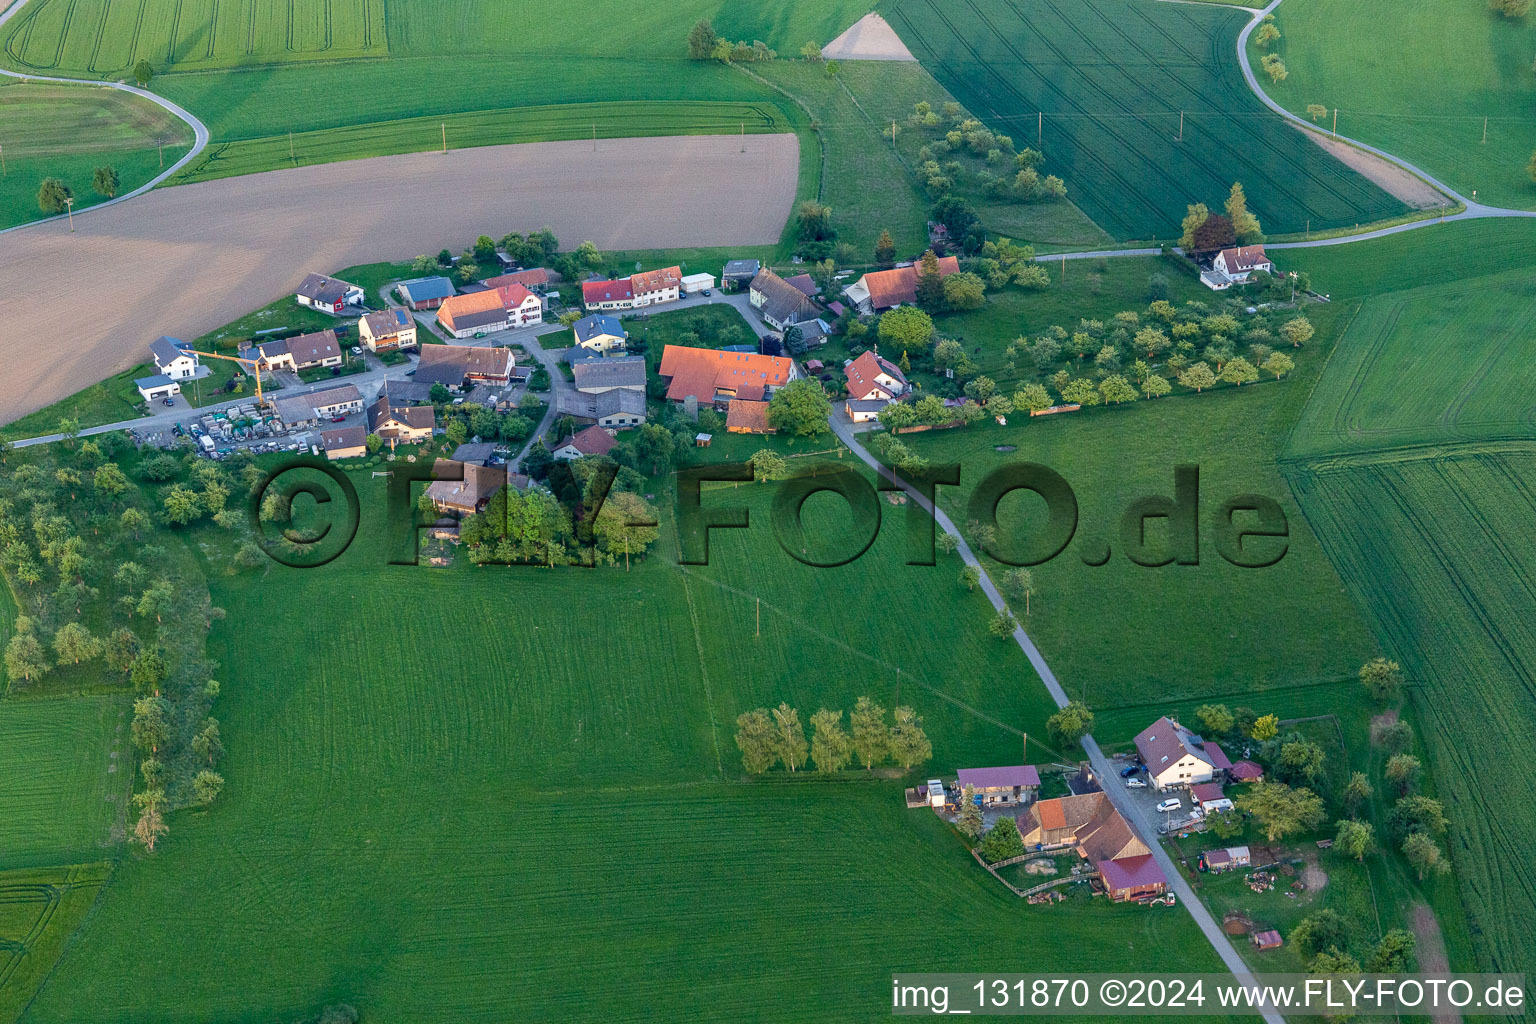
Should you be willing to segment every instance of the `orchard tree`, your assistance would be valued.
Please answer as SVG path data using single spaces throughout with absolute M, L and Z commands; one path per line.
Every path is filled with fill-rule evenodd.
M 1282 378 L 1294 368 L 1294 362 L 1290 357 L 1282 352 L 1272 352 L 1264 361 L 1261 368 L 1265 371 L 1270 373 L 1277 379 Z
M 1320 104 L 1308 104 L 1306 108 L 1307 113 L 1315 123 L 1319 117 L 1327 116 L 1328 108 Z
M 1259 379 L 1259 371 L 1243 357 L 1237 357 L 1228 360 L 1223 367 L 1220 376 L 1223 381 L 1241 386 Z
M 1255 720 L 1249 731 L 1250 737 L 1256 741 L 1263 742 L 1274 738 L 1278 732 L 1278 717 L 1272 713 L 1260 717 Z
M 1370 955 L 1365 966 L 1366 972 L 1374 974 L 1393 974 L 1409 972 L 1413 966 L 1415 949 L 1415 938 L 1404 929 L 1390 929 L 1383 935 Z
M 1297 317 L 1288 321 L 1280 327 L 1281 336 L 1295 347 L 1300 347 L 1314 336 L 1314 328 L 1306 317 Z
M 1440 835 L 1446 832 L 1448 824 L 1441 801 L 1425 796 L 1416 794 L 1403 797 L 1396 802 L 1386 819 L 1389 832 L 1398 840 L 1416 832 L 1432 835 Z
M 1136 400 L 1138 390 L 1122 375 L 1111 375 L 1099 383 L 1099 391 L 1103 401 L 1109 404 L 1119 404 Z
M 1290 938 L 1291 943 L 1308 959 L 1330 948 L 1347 948 L 1349 934 L 1348 923 L 1344 917 L 1331 908 L 1321 908 L 1304 918 L 1294 926 Z
M 1374 829 L 1369 823 L 1356 820 L 1343 819 L 1338 822 L 1335 838 L 1335 847 L 1347 856 L 1362 862 L 1365 855 L 1372 850 L 1374 839 Z
M 994 638 L 1005 639 L 1012 635 L 1017 626 L 1017 622 L 1010 612 L 1006 609 L 996 614 L 989 623 L 989 632 Z
M 100 656 L 103 648 L 102 642 L 90 633 L 85 626 L 77 622 L 70 622 L 61 627 L 56 633 L 53 641 L 54 647 L 61 660 L 77 665 L 82 661 L 88 661 Z
M 170 703 L 161 697 L 144 697 L 134 702 L 134 714 L 131 723 L 131 736 L 136 747 L 148 753 L 155 753 L 168 742 L 171 736 Z
M 7 643 L 4 656 L 7 673 L 12 679 L 20 678 L 27 682 L 46 673 L 52 665 L 41 642 L 31 633 L 18 630 Z
M 1256 45 L 1261 48 L 1267 48 L 1282 36 L 1273 21 L 1264 21 L 1255 33 L 1254 40 Z
M 887 351 L 893 352 L 927 351 L 933 346 L 934 324 L 929 314 L 914 306 L 902 306 L 884 313 L 879 319 L 878 332 L 880 340 L 888 346 Z
M 1196 361 L 1181 373 L 1178 378 L 1179 383 L 1183 386 L 1194 390 L 1198 393 L 1217 384 L 1217 379 L 1209 364 L 1203 361 Z
M 1274 842 L 1292 833 L 1317 827 L 1323 821 L 1324 811 L 1322 799 L 1306 788 L 1293 788 L 1283 783 L 1261 780 L 1236 800 L 1237 807 L 1253 815 L 1264 829 L 1268 841 Z
M 1241 834 L 1245 826 L 1242 814 L 1234 808 L 1211 812 L 1205 819 L 1207 827 L 1221 839 L 1231 839 Z
M 1346 810 L 1353 814 L 1358 812 L 1369 801 L 1373 794 L 1373 789 L 1366 774 L 1362 772 L 1353 772 L 1344 789 L 1342 797 Z
M 1044 386 L 1036 382 L 1026 383 L 1013 397 L 1015 408 L 1025 409 L 1035 413 L 1051 407 L 1053 403 L 1051 396 Z
M 1048 718 L 1047 725 L 1052 735 L 1060 741 L 1068 743 L 1076 742 L 1091 732 L 1094 724 L 1094 714 L 1085 704 L 1077 700 L 1073 700 Z
M 1149 399 L 1161 397 L 1168 394 L 1173 387 L 1166 378 L 1156 374 L 1149 374 L 1141 384 L 1143 392 Z
M 1390 756 L 1385 765 L 1383 773 L 1384 777 L 1395 786 L 1400 796 L 1406 794 L 1416 785 L 1421 769 L 1421 763 L 1418 758 L 1406 753 L 1397 753 Z
M 194 800 L 196 804 L 205 806 L 212 803 L 222 791 L 224 780 L 220 774 L 211 770 L 203 770 L 198 772 L 193 781 Z
M 1374 699 L 1380 702 L 1387 702 L 1395 699 L 1401 694 L 1403 683 L 1400 664 L 1380 656 L 1362 665 L 1358 674 L 1362 683 Z
M 140 58 L 135 64 L 132 71 L 134 79 L 140 88 L 145 88 L 154 76 L 153 67 L 147 59 Z
M 156 844 L 168 831 L 158 804 L 152 804 L 143 808 L 135 825 L 134 837 L 149 853 L 153 853 Z
M 1417 872 L 1419 880 L 1423 881 L 1432 873 L 1447 873 L 1451 867 L 1445 859 L 1438 844 L 1429 834 L 1415 831 L 1407 836 L 1402 845 L 1404 855 Z
M 826 432 L 831 411 L 831 404 L 820 382 L 812 378 L 799 378 L 777 389 L 770 400 L 767 417 L 769 425 L 797 436 L 813 436 Z
M 1288 77 L 1288 71 L 1282 59 L 1277 54 L 1267 54 L 1262 58 L 1261 63 L 1262 68 L 1271 78 L 1273 83 L 1277 84 Z

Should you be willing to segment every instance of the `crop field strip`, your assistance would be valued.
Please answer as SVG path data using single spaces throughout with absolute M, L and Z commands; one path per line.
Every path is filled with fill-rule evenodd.
M 1027 11 L 1010 2 L 1004 14 L 969 3 L 967 22 L 987 26 L 983 39 L 961 30 L 956 17 L 932 0 L 901 0 L 888 13 L 897 28 L 953 94 L 984 119 L 1025 143 L 1031 143 L 1036 112 L 1043 112 L 1053 141 L 1046 143 L 1047 165 L 1062 173 L 1087 212 L 1121 238 L 1176 234 L 1185 201 L 1220 199 L 1233 179 L 1245 181 L 1251 204 L 1272 231 L 1314 223 L 1349 224 L 1401 212 L 1399 204 L 1363 178 L 1315 152 L 1316 147 L 1263 108 L 1247 90 L 1226 50 L 1237 22 L 1225 12 L 1150 3 L 1087 3 L 1067 10 L 1048 1 Z M 1208 39 L 1204 54 L 1183 41 L 1185 36 Z M 1173 142 L 1183 108 L 1185 142 Z M 1125 32 L 1127 18 L 1146 31 Z M 1124 213 L 1128 196 L 1137 212 Z
M 57 959 L 69 936 L 74 932 L 96 898 L 111 868 L 105 862 L 0 872 L 0 1019 L 8 1022 L 17 1019 Z
M 1419 694 L 1416 703 L 1436 727 L 1429 740 L 1437 762 L 1436 784 L 1447 797 L 1452 821 L 1451 850 L 1484 960 L 1498 970 L 1528 962 L 1536 945 L 1536 877 L 1525 854 L 1536 823 L 1518 776 L 1487 771 L 1487 764 L 1527 764 L 1535 754 L 1536 636 L 1528 611 L 1536 599 L 1536 532 L 1530 524 L 1536 500 L 1526 480 L 1536 469 L 1536 442 L 1523 452 L 1386 453 L 1348 466 L 1318 471 L 1293 465 L 1288 471 L 1301 506 L 1324 541 L 1342 577 L 1376 619 L 1389 649 L 1400 655 Z

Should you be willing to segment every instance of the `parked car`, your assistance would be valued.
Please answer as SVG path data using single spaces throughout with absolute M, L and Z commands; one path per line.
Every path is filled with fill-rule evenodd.
M 345 421 L 345 416 L 337 416 L 332 418 L 332 423 L 341 423 Z
M 1181 809 L 1182 805 L 1181 800 L 1177 798 L 1171 798 L 1163 801 L 1157 805 L 1156 810 L 1161 813 L 1173 811 Z
M 359 356 L 362 354 L 362 350 L 361 346 L 355 346 L 350 349 L 352 356 Z
M 164 405 L 168 407 L 174 407 L 174 399 L 167 397 L 169 398 L 164 399 Z
M 1138 764 L 1133 764 L 1121 770 L 1120 775 L 1123 778 L 1128 778 L 1140 772 L 1142 767 Z
M 702 296 L 708 297 L 712 295 L 712 290 L 707 288 L 702 290 Z
M 1127 780 L 1126 784 L 1128 788 L 1147 788 L 1147 782 L 1138 778 L 1131 778 Z

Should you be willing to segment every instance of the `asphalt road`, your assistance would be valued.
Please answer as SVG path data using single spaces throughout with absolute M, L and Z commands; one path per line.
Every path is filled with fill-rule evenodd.
M 1156 822 L 1147 814 L 1144 801 L 1133 800 L 1116 770 L 1090 734 L 1080 742 L 1114 807 L 1131 823 L 1151 851 L 1176 895 L 1228 969 L 1242 981 L 1252 974 L 1229 939 L 1189 885 L 1160 842 Z M 979 569 L 981 589 L 996 610 L 1003 611 L 1005 603 L 990 577 L 950 518 L 915 489 L 909 488 L 859 443 L 853 424 L 839 411 L 835 411 L 830 423 L 836 435 L 850 450 L 880 475 L 901 485 L 908 498 L 933 516 L 940 528 L 957 539 L 959 553 L 966 564 Z M 1012 634 L 1059 708 L 1067 705 L 1069 697 L 1022 625 Z M 1282 1015 L 1271 1012 L 1263 1014 L 1268 1024 L 1284 1024 Z

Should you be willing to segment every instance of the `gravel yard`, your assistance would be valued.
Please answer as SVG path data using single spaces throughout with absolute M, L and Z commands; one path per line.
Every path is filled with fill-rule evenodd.
M 62 221 L 36 225 L 3 235 L 0 253 L 0 422 L 7 422 L 148 358 L 148 343 L 161 333 L 193 339 L 291 291 L 307 271 L 330 272 L 349 266 L 462 248 L 478 235 L 551 226 L 567 248 L 589 239 L 602 250 L 771 244 L 776 242 L 795 199 L 799 156 L 795 135 L 619 138 L 585 142 L 553 142 L 384 157 L 286 170 L 156 190 L 132 201 L 76 217 L 73 235 Z

